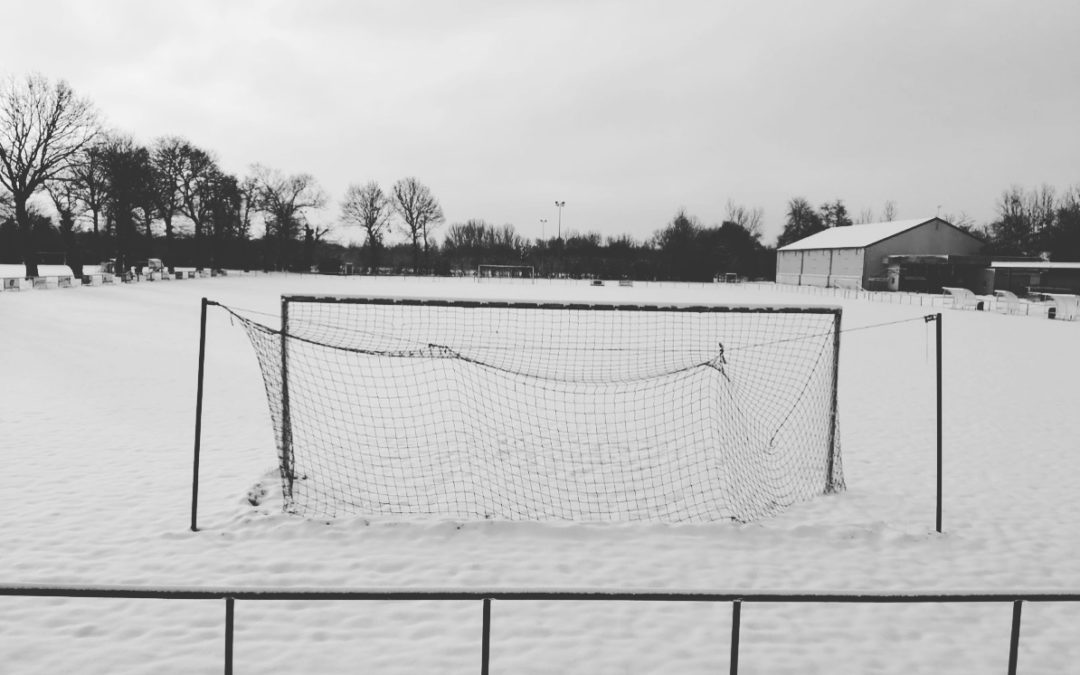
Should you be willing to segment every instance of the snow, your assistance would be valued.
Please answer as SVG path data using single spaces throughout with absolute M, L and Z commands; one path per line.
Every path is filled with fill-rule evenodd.
M 19 264 L 0 264 L 0 278 L 24 278 L 26 274 L 26 270 L 25 265 Z
M 340 278 L 292 275 L 232 275 L 166 284 L 146 283 L 0 294 L 0 452 L 6 471 L 0 515 L 0 583 L 265 588 L 632 589 L 723 591 L 1077 591 L 1080 587 L 1080 489 L 1079 424 L 1073 393 L 1080 378 L 1080 323 L 945 309 L 944 535 L 934 533 L 934 327 L 919 318 L 927 309 L 726 284 L 643 284 L 595 287 L 579 282 Z M 283 293 L 487 297 L 521 300 L 842 304 L 840 423 L 848 491 L 792 507 L 777 517 L 745 525 L 576 524 L 415 522 L 363 519 L 309 521 L 280 513 L 272 430 L 255 358 L 244 334 L 220 308 L 209 308 L 199 533 L 188 531 L 200 298 L 205 296 L 272 322 Z M 967 673 L 1005 670 L 1012 607 L 1007 604 L 944 605 L 750 604 L 743 606 L 740 673 Z M 479 602 L 259 602 L 236 602 L 236 672 L 346 673 L 476 672 L 479 667 L 481 608 Z M 726 673 L 732 608 L 728 603 L 493 602 L 492 673 Z M 0 672 L 221 673 L 224 609 L 222 601 L 112 600 L 2 597 L 0 601 Z M 1078 672 L 1080 606 L 1026 603 L 1018 662 L 1023 673 Z
M 932 217 L 903 220 L 861 224 L 840 227 L 832 227 L 777 249 L 781 251 L 845 248 L 863 248 L 936 219 Z

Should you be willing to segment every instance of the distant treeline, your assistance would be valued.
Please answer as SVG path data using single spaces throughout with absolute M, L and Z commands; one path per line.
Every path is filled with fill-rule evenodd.
M 539 276 L 555 276 L 708 281 L 721 274 L 768 279 L 775 273 L 775 249 L 762 243 L 763 211 L 729 202 L 722 222 L 708 226 L 682 209 L 643 242 L 626 235 L 603 236 L 595 231 L 571 233 L 564 237 L 530 240 L 521 237 L 512 225 L 492 225 L 478 218 L 446 225 L 442 207 L 432 190 L 414 176 L 400 179 L 386 191 L 374 181 L 349 184 L 331 221 L 315 220 L 331 202 L 312 174 L 287 174 L 255 163 L 244 177 L 223 171 L 213 153 L 177 136 L 163 136 L 146 145 L 105 127 L 92 103 L 76 95 L 67 84 L 35 75 L 0 80 L 0 263 L 24 263 L 28 276 L 36 276 L 38 263 L 66 263 L 79 275 L 82 265 L 113 259 L 119 272 L 147 258 L 161 258 L 167 266 L 337 272 L 347 266 L 368 273 L 460 274 L 475 271 L 480 264 L 529 265 Z M 988 253 L 1080 261 L 1080 185 L 1060 192 L 1045 185 L 1032 191 L 1015 186 L 1001 193 L 995 220 L 980 227 L 963 214 L 943 218 L 986 239 Z M 879 216 L 866 208 L 852 219 L 840 198 L 814 208 L 805 198 L 790 199 L 778 247 L 828 228 L 895 218 L 896 205 L 888 201 Z M 348 246 L 333 242 L 333 233 L 360 232 L 363 244 Z

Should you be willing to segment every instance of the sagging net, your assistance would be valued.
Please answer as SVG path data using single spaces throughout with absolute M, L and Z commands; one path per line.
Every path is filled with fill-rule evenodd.
M 519 520 L 708 522 L 722 520 L 748 521 L 774 513 L 795 502 L 844 488 L 835 415 L 837 309 L 679 308 L 450 302 L 290 298 L 281 331 L 239 316 L 256 351 L 264 379 L 277 440 L 286 510 L 323 519 L 347 515 Z

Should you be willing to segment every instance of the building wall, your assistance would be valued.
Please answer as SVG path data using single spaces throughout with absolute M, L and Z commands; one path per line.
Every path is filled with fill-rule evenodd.
M 934 220 L 885 240 L 876 243 L 867 248 L 862 275 L 865 287 L 874 279 L 883 279 L 887 277 L 887 266 L 884 261 L 885 257 L 891 255 L 978 255 L 984 246 L 982 242 L 958 229 L 941 221 Z
M 864 252 L 864 249 L 816 249 L 812 250 L 780 251 L 777 254 L 777 283 L 784 283 L 802 285 L 844 287 L 856 287 L 860 283 Z
M 802 251 L 777 251 L 776 283 L 787 284 L 801 285 L 802 261 Z
M 865 248 L 850 248 L 848 249 L 832 249 L 830 253 L 832 258 L 832 263 L 829 282 L 829 286 L 845 288 L 864 288 L 862 274 L 864 268 Z
M 817 250 L 809 250 L 803 251 L 803 260 L 801 280 L 801 285 L 820 286 L 826 286 L 828 279 L 830 268 L 830 250 L 822 249 Z

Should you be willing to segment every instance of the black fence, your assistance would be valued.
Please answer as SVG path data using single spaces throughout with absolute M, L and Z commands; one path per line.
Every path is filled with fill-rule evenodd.
M 964 592 L 942 593 L 920 592 L 895 593 L 835 592 L 792 593 L 778 592 L 680 592 L 637 590 L 614 591 L 596 590 L 420 590 L 390 589 L 380 590 L 306 589 L 288 590 L 247 588 L 156 588 L 109 586 L 67 586 L 0 584 L 0 596 L 206 600 L 225 600 L 224 641 L 224 672 L 229 675 L 233 672 L 234 609 L 236 601 L 475 601 L 482 602 L 482 624 L 480 672 L 485 675 L 489 672 L 491 641 L 491 606 L 493 601 L 590 601 L 732 603 L 730 652 L 730 674 L 738 674 L 741 613 L 742 605 L 750 603 L 888 604 L 911 604 L 1012 603 L 1012 617 L 1008 669 L 1009 675 L 1016 674 L 1023 603 L 1080 602 L 1080 592 L 1060 593 L 1014 591 L 1006 592 Z

